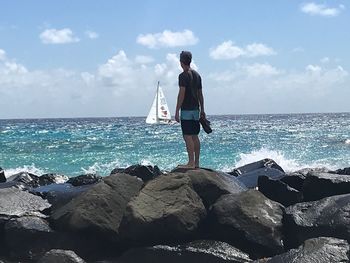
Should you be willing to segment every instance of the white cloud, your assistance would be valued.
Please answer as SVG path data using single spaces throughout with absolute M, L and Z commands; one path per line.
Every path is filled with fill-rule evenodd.
M 320 66 L 316 65 L 309 65 L 306 67 L 306 71 L 313 73 L 317 73 L 321 72 L 322 68 Z
M 281 74 L 279 73 L 281 72 L 274 67 L 268 64 L 260 64 L 256 63 L 252 65 L 245 66 L 245 70 L 247 71 L 248 75 L 256 77 L 257 76 L 269 76 Z
M 320 60 L 322 64 L 323 63 L 326 64 L 324 63 L 329 63 L 330 62 L 330 58 L 328 57 L 324 57 Z
M 137 43 L 138 43 L 152 49 L 157 48 L 168 47 L 189 46 L 194 45 L 198 43 L 198 38 L 194 35 L 192 31 L 185 29 L 187 30 L 185 30 L 181 32 L 173 32 L 169 30 L 165 30 L 161 33 L 149 34 L 140 34 L 137 38 Z
M 154 62 L 154 58 L 149 56 L 145 56 L 139 55 L 140 56 L 136 56 L 135 61 L 136 63 L 141 64 L 148 64 Z
M 67 28 L 65 28 L 60 30 L 54 29 L 47 29 L 40 34 L 40 38 L 43 43 L 46 44 L 62 44 L 78 42 L 81 40 L 79 38 L 75 37 L 71 29 Z
M 276 54 L 276 52 L 271 48 L 265 45 L 260 43 L 256 43 L 250 44 L 245 47 L 241 47 L 237 46 L 231 41 L 225 41 L 225 42 L 210 50 L 210 57 L 217 60 L 222 59 L 226 60 L 235 59 L 241 57 L 251 57 L 264 56 L 268 56 Z
M 93 39 L 97 39 L 99 37 L 98 33 L 94 32 L 95 31 L 91 31 L 87 30 L 89 31 L 85 31 L 85 34 L 88 38 Z
M 4 50 L 0 49 L 0 61 L 3 60 L 5 60 L 6 56 L 6 52 Z
M 304 3 L 301 7 L 301 11 L 307 14 L 312 15 L 316 15 L 328 17 L 333 17 L 338 16 L 343 9 L 345 9 L 345 6 L 343 5 L 339 5 L 338 7 L 332 8 L 325 6 L 327 5 L 321 4 L 317 4 L 313 2 L 309 2 L 311 3 Z

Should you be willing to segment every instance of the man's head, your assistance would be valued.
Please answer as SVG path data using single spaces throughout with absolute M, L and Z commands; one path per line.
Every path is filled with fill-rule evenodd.
M 182 51 L 180 54 L 180 62 L 187 66 L 190 66 L 190 64 L 192 60 L 192 56 L 191 52 L 187 51 Z

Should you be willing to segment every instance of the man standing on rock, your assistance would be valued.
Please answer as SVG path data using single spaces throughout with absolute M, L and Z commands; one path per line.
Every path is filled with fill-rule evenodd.
M 205 118 L 204 104 L 204 100 L 202 92 L 202 87 L 201 76 L 194 70 L 190 66 L 192 59 L 192 54 L 188 51 L 182 51 L 180 55 L 180 63 L 183 71 L 179 76 L 179 90 L 175 114 L 175 120 L 179 123 L 181 118 L 181 125 L 183 136 L 185 142 L 188 155 L 188 163 L 185 165 L 178 165 L 182 168 L 190 168 L 194 169 L 199 167 L 200 149 L 200 141 L 198 136 L 200 129 L 200 125 L 199 120 L 200 116 Z M 181 114 L 179 113 L 181 108 Z

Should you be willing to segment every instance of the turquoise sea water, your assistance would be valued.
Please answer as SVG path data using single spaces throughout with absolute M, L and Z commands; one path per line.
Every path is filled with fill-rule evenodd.
M 178 164 L 185 163 L 187 158 L 179 124 L 169 125 L 149 125 L 145 123 L 145 118 L 131 118 L 51 119 L 15 120 L 0 120 L 0 166 L 4 169 L 7 176 L 22 171 L 29 171 L 39 175 L 44 173 L 53 172 L 73 176 L 89 172 L 96 172 L 101 175 L 108 175 L 114 167 L 126 167 L 136 163 L 157 165 L 164 170 L 170 170 Z M 201 166 L 225 171 L 229 171 L 241 165 L 268 157 L 273 159 L 289 172 L 306 167 L 327 167 L 332 169 L 350 167 L 350 113 L 338 113 L 336 114 L 300 114 L 278 115 L 248 115 L 208 116 L 212 122 L 213 134 L 207 135 L 202 130 L 200 136 L 202 143 Z

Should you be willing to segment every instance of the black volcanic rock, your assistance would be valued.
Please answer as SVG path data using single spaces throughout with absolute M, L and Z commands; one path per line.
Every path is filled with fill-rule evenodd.
M 137 165 L 133 165 L 129 167 L 125 168 L 116 168 L 112 170 L 111 174 L 121 173 L 125 173 L 131 175 L 131 176 L 135 176 L 143 180 L 143 182 L 147 182 L 162 174 L 162 173 L 158 167 L 158 166 L 151 167 L 150 165 L 146 166 L 138 164 Z
M 213 239 L 225 241 L 255 257 L 270 256 L 284 252 L 283 246 L 282 221 L 284 210 L 282 205 L 267 198 L 261 193 L 255 190 L 249 190 L 238 194 L 230 194 L 221 196 L 218 201 L 214 204 L 210 213 L 208 227 Z
M 325 197 L 350 193 L 350 175 L 344 175 L 328 173 L 309 172 L 304 182 L 303 191 L 304 201 L 312 201 L 321 199 Z
M 266 197 L 274 201 L 278 202 L 287 207 L 288 206 L 298 203 L 302 201 L 302 193 L 297 190 L 293 188 L 292 188 L 282 181 L 280 180 L 273 180 L 266 176 L 260 176 L 258 179 L 258 190 L 263 193 Z
M 254 188 L 258 186 L 258 178 L 261 176 L 266 176 L 273 179 L 280 179 L 287 175 L 286 174 L 277 169 L 266 167 L 268 168 L 260 168 L 256 170 L 239 175 L 237 178 L 240 181 L 244 184 L 249 188 Z
M 261 160 L 256 162 L 250 163 L 246 165 L 236 168 L 231 172 L 228 173 L 235 176 L 238 176 L 243 174 L 252 172 L 262 168 L 272 168 L 281 171 L 283 174 L 284 172 L 284 171 L 274 160 L 266 158 L 266 159 Z
M 134 263 L 138 262 L 149 263 L 165 263 L 163 262 L 172 263 L 194 263 L 198 262 L 205 263 L 240 263 L 251 262 L 249 255 L 224 242 L 209 240 L 199 240 L 181 245 L 159 245 L 148 247 L 135 248 L 128 251 L 119 258 L 117 262 L 124 263 Z
M 32 187 L 39 187 L 40 185 L 40 183 L 39 176 L 35 175 L 31 173 L 25 172 L 22 172 L 12 175 L 8 178 L 7 177 L 7 181 L 22 183 L 27 187 L 31 188 Z
M 94 174 L 83 174 L 85 175 L 80 175 L 75 177 L 69 178 L 70 179 L 66 182 L 71 184 L 74 186 L 78 186 L 94 184 L 100 182 L 102 179 L 102 177 L 98 175 Z
M 303 245 L 296 249 L 292 249 L 287 252 L 273 257 L 268 259 L 263 259 L 254 261 L 252 262 L 259 263 L 298 263 L 296 262 L 305 263 L 332 263 L 349 262 L 349 245 L 347 241 L 341 239 L 325 237 L 321 237 L 319 238 L 309 239 L 305 241 Z
M 299 203 L 292 206 L 287 207 L 285 216 L 284 225 L 286 232 L 286 245 L 293 248 L 298 246 L 307 239 L 325 236 L 343 239 L 350 241 L 350 194 L 343 195 L 339 195 L 329 197 L 316 201 Z
M 2 183 L 6 182 L 6 179 L 4 170 L 0 167 L 0 183 Z
M 346 167 L 348 168 L 339 169 L 335 171 L 331 171 L 330 173 L 332 173 L 344 175 L 350 175 L 350 167 Z
M 38 263 L 84 263 L 85 261 L 81 258 L 73 251 L 69 250 L 53 249 L 44 254 L 40 260 L 39 259 Z

